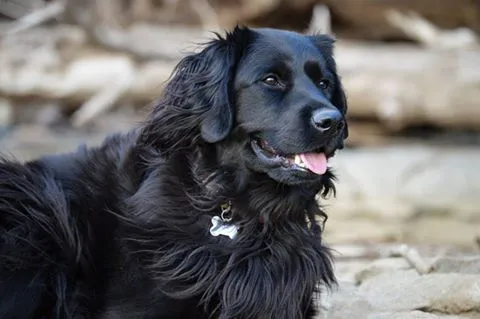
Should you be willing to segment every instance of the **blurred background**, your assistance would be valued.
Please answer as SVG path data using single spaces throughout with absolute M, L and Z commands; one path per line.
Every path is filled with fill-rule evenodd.
M 423 258 L 471 254 L 480 250 L 480 0 L 129 0 L 0 0 L 0 150 L 24 160 L 47 153 L 74 150 L 79 143 L 97 144 L 108 133 L 127 130 L 144 118 L 151 104 L 159 94 L 173 67 L 184 55 L 196 49 L 196 45 L 213 36 L 210 32 L 228 29 L 237 24 L 285 28 L 307 33 L 319 31 L 337 36 L 336 58 L 348 97 L 350 137 L 347 148 L 334 158 L 333 163 L 339 177 L 337 198 L 323 202 L 329 214 L 325 240 L 337 250 L 337 273 L 347 281 L 359 283 L 357 265 L 365 266 L 365 261 L 402 255 L 411 267 L 418 268 L 418 259 L 408 254 L 412 251 Z M 362 318 L 343 314 L 337 318 Z

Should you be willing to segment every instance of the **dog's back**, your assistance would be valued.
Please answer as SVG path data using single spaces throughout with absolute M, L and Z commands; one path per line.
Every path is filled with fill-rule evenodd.
M 82 311 L 82 299 L 90 299 L 84 304 L 95 305 L 95 299 L 102 287 L 104 271 L 100 267 L 107 267 L 116 256 L 108 256 L 112 252 L 117 252 L 114 241 L 117 222 L 116 216 L 106 213 L 110 210 L 116 211 L 115 205 L 119 204 L 118 196 L 128 191 L 128 185 L 120 185 L 121 176 L 118 172 L 129 174 L 133 172 L 123 169 L 119 169 L 133 142 L 132 135 L 110 137 L 103 146 L 94 149 L 80 148 L 74 153 L 47 157 L 23 164 L 16 161 L 3 159 L 0 164 L 0 318 L 68 318 L 73 312 Z M 87 313 L 91 309 L 84 309 Z
M 76 152 L 45 157 L 26 163 L 4 159 L 0 164 L 0 318 L 10 319 L 83 318 L 156 318 L 159 313 L 168 313 L 168 318 L 203 317 L 198 311 L 196 301 L 183 300 L 179 303 L 156 290 L 149 271 L 142 268 L 125 243 L 131 234 L 121 222 L 132 218 L 125 213 L 125 200 L 134 194 L 141 182 L 143 171 L 138 158 L 142 151 L 136 147 L 137 132 L 133 131 L 125 135 L 117 135 L 107 138 L 101 146 L 94 148 L 80 147 Z

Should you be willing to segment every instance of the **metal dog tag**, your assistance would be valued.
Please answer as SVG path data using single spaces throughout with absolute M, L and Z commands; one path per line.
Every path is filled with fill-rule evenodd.
M 213 216 L 211 220 L 212 225 L 210 229 L 210 233 L 211 235 L 216 237 L 220 235 L 227 236 L 231 239 L 233 239 L 236 237 L 238 230 L 238 226 L 225 224 L 219 216 Z

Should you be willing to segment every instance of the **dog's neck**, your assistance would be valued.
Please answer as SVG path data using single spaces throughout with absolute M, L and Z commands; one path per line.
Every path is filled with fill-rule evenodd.
M 261 224 L 265 227 L 276 227 L 285 222 L 293 222 L 304 225 L 315 223 L 315 217 L 326 217 L 319 208 L 316 197 L 319 192 L 327 193 L 334 187 L 330 178 L 326 178 L 327 183 L 323 185 L 297 186 L 291 186 L 279 183 L 270 178 L 266 173 L 253 172 L 243 165 L 230 163 L 226 161 L 219 163 L 217 154 L 213 146 L 194 147 L 168 154 L 165 158 L 161 151 L 151 150 L 143 158 L 148 161 L 147 171 L 151 172 L 169 170 L 168 174 L 158 173 L 161 177 L 175 175 L 180 177 L 174 181 L 167 181 L 172 185 L 179 183 L 178 189 L 185 189 L 187 193 L 183 198 L 184 202 L 177 204 L 186 209 L 190 208 L 203 213 L 207 213 L 210 217 L 221 214 L 221 206 L 230 202 L 232 222 L 243 224 Z
M 297 318 L 301 310 L 309 304 L 318 283 L 331 284 L 334 280 L 329 252 L 321 243 L 321 230 L 315 217 L 322 215 L 315 199 L 315 190 L 280 186 L 263 174 L 248 177 L 242 176 L 242 168 L 226 166 L 211 167 L 205 162 L 199 161 L 199 153 L 192 150 L 173 154 L 161 160 L 150 160 L 148 171 L 138 192 L 129 204 L 134 214 L 149 218 L 136 218 L 128 234 L 135 234 L 129 243 L 138 254 L 137 259 L 154 272 L 158 287 L 161 292 L 176 298 L 201 298 L 200 302 L 212 313 L 220 312 L 224 318 L 247 318 L 260 316 L 254 312 L 260 309 L 269 317 L 278 317 L 278 311 L 285 315 L 280 318 Z M 209 232 L 211 216 L 220 213 L 220 205 L 230 199 L 232 204 L 232 221 L 241 228 L 234 240 L 224 236 L 212 237 Z M 159 194 L 157 200 L 152 200 L 152 194 Z M 173 232 L 177 241 L 169 241 Z M 185 194 L 179 194 L 177 190 L 187 190 Z M 264 218 L 263 223 L 259 223 L 260 217 Z

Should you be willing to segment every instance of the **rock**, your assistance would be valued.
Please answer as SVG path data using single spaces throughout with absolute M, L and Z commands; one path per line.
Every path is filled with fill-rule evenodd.
M 61 123 L 67 121 L 64 114 L 62 114 L 62 110 L 66 108 L 58 101 L 42 101 L 34 100 L 27 103 L 24 103 L 18 106 L 15 113 L 15 120 L 16 124 L 34 124 L 40 126 L 48 126 Z
M 372 262 L 364 268 L 359 271 L 355 274 L 355 283 L 359 284 L 375 276 L 382 274 L 386 272 L 393 272 L 397 270 L 406 270 L 412 268 L 404 258 L 385 258 L 383 259 L 379 259 Z
M 473 311 L 480 311 L 480 275 L 448 274 L 430 274 L 421 276 L 414 270 L 407 270 L 405 271 L 397 271 L 393 273 L 385 273 L 368 279 L 359 286 L 358 293 L 365 297 L 369 304 L 380 310 L 389 311 L 405 311 L 415 309 L 420 309 L 432 312 L 438 312 L 446 314 L 458 314 Z
M 336 198 L 320 201 L 326 205 L 326 210 L 330 217 L 326 227 L 327 240 L 334 243 L 359 242 L 383 242 L 398 241 L 449 244 L 472 246 L 475 236 L 480 235 L 480 196 L 480 171 L 476 168 L 480 162 L 480 149 L 472 147 L 455 147 L 399 144 L 380 147 L 365 147 L 357 149 L 347 149 L 338 153 L 331 161 L 338 178 Z M 445 183 L 445 176 L 448 176 L 448 187 Z
M 366 299 L 361 296 L 355 286 L 349 283 L 339 283 L 338 288 L 329 293 L 325 293 L 320 300 L 320 315 L 317 319 L 340 319 L 363 318 L 367 318 L 368 314 L 373 311 L 373 307 L 368 303 Z
M 480 171 L 476 169 L 480 160 L 480 149 L 468 147 L 438 147 L 423 145 L 392 145 L 387 147 L 373 147 L 342 151 L 332 159 L 332 164 L 339 178 L 338 187 L 338 194 L 330 210 L 347 217 L 368 216 L 378 219 L 389 220 L 408 220 L 423 215 L 430 215 L 435 214 L 441 216 L 458 212 L 460 217 L 469 221 L 480 221 L 480 197 L 476 196 L 480 193 Z M 445 186 L 444 176 L 448 176 L 448 187 Z
M 458 258 L 450 257 L 440 257 L 435 260 L 432 265 L 433 272 L 440 273 L 454 273 L 471 274 L 475 274 L 480 275 L 480 256 L 469 256 L 467 257 Z
M 5 127 L 11 125 L 13 121 L 13 107 L 10 101 L 7 99 L 0 97 L 0 127 Z
M 97 145 L 105 138 L 104 134 L 79 132 L 67 131 L 58 132 L 39 125 L 21 125 L 15 127 L 15 129 L 0 140 L 0 148 L 4 154 L 12 154 L 14 158 L 24 161 L 50 154 L 67 152 L 76 150 L 78 146 L 85 143 L 92 146 Z
M 338 288 L 323 292 L 319 306 L 321 311 L 318 319 L 350 319 L 354 318 L 373 319 L 480 319 L 480 312 L 475 312 L 475 304 L 480 296 L 477 287 L 480 281 L 480 276 L 463 276 L 443 274 L 439 277 L 432 274 L 423 276 L 418 275 L 403 258 L 382 258 L 371 261 L 359 260 L 358 257 L 351 260 L 342 260 L 335 263 L 335 272 L 339 281 Z M 474 260 L 474 258 L 464 257 L 449 257 L 439 258 L 438 261 L 449 260 L 451 264 L 456 260 L 456 265 Z M 458 270 L 458 267 L 451 266 L 450 268 Z M 427 259 L 430 263 L 434 259 Z M 356 279 L 356 284 L 352 281 Z
M 410 312 L 385 312 L 375 313 L 367 317 L 367 319 L 461 319 L 466 317 L 455 316 L 445 315 L 447 316 L 442 315 L 438 315 L 427 313 L 420 311 L 412 311 Z
M 356 275 L 367 267 L 370 263 L 369 261 L 357 260 L 341 261 L 335 260 L 334 266 L 336 277 L 338 281 L 353 284 L 357 282 Z
M 426 244 L 453 245 L 460 247 L 472 248 L 474 243 L 474 238 L 480 234 L 480 222 L 470 222 L 458 220 L 453 212 L 451 216 L 439 217 L 434 216 L 430 217 L 426 216 L 419 219 L 414 219 L 407 221 L 399 222 L 384 220 L 380 220 L 374 216 L 367 216 L 360 218 L 356 217 L 350 218 L 343 216 L 337 216 L 337 211 L 334 206 L 326 210 L 330 217 L 326 225 L 325 237 L 328 242 L 333 244 L 350 243 L 355 242 L 362 243 L 382 242 L 386 243 L 391 242 L 422 243 Z M 390 207 L 384 207 L 387 211 Z
M 337 216 L 337 209 L 332 205 L 327 211 L 330 217 L 326 225 L 325 233 L 325 237 L 329 242 L 334 243 L 368 242 L 383 242 L 398 241 L 403 239 L 402 228 L 398 223 L 390 223 L 377 220 L 374 218 L 346 218 L 343 216 Z
M 476 221 L 462 221 L 453 209 L 448 216 L 441 217 L 433 216 L 424 216 L 422 217 L 404 224 L 403 235 L 403 239 L 412 242 L 417 242 L 443 244 L 453 244 L 459 246 L 466 246 L 473 247 L 474 239 L 476 236 L 480 235 L 480 222 Z

